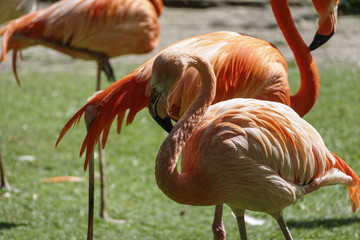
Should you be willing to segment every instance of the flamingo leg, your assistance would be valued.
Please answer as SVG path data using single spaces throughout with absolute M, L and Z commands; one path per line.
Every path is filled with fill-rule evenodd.
M 286 240 L 293 240 L 293 238 L 287 226 L 283 217 L 282 213 L 280 213 L 276 215 L 273 215 L 274 219 L 275 218 L 279 225 L 281 229 Z
M 106 190 L 105 186 L 106 182 L 105 167 L 105 159 L 104 150 L 101 146 L 102 136 L 100 136 L 98 147 L 99 155 L 100 176 L 100 180 L 101 196 L 101 200 L 100 217 L 104 219 L 108 219 L 108 217 L 106 209 Z
M 100 135 L 98 147 L 99 157 L 100 179 L 100 190 L 101 198 L 100 213 L 100 217 L 107 221 L 108 221 L 121 224 L 125 222 L 125 220 L 121 219 L 113 219 L 108 216 L 106 209 L 106 182 L 105 161 L 105 154 L 104 150 L 101 145 L 102 141 L 102 135 Z M 110 78 L 104 69 L 103 61 L 98 60 L 97 77 L 96 91 L 99 91 L 101 88 L 101 73 L 102 69 L 105 72 L 109 79 L 113 79 L 114 79 L 113 72 L 107 58 L 101 58 L 106 60 L 106 64 L 107 68 L 111 70 L 111 77 Z M 94 109 L 94 115 L 93 117 L 95 118 L 97 114 L 97 110 L 96 109 L 96 113 Z
M 104 219 L 107 219 L 108 217 L 106 209 L 106 195 L 105 184 L 106 180 L 105 167 L 105 157 L 104 150 L 101 145 L 102 139 L 102 135 L 100 135 L 98 147 L 99 155 L 100 176 L 100 182 L 101 202 L 100 213 L 100 217 Z M 97 78 L 96 91 L 100 91 L 101 87 L 101 70 L 103 70 L 102 64 L 102 60 L 98 62 L 97 74 Z
M 243 210 L 241 214 L 236 214 L 236 218 L 238 223 L 239 233 L 240 231 L 240 236 L 241 240 L 247 240 L 247 237 L 246 228 L 244 214 L 245 210 L 244 212 Z
M 98 69 L 103 70 L 106 75 L 109 81 L 115 82 L 115 78 L 113 70 L 110 64 L 108 56 L 104 55 L 101 55 L 98 59 Z M 100 83 L 99 82 L 100 81 L 98 77 L 98 85 L 98 87 Z M 100 88 L 99 86 L 97 90 L 100 90 Z M 99 70 L 98 71 L 99 73 Z
M 214 236 L 214 240 L 225 240 L 226 238 L 226 233 L 224 225 L 222 219 L 223 205 L 216 205 L 215 209 L 214 218 L 212 226 L 213 236 Z
M 92 240 L 93 238 L 93 226 L 94 206 L 94 154 L 92 153 L 89 160 L 89 199 L 88 220 L 88 225 L 87 240 Z M 91 105 L 86 108 L 85 113 L 85 120 L 87 128 L 87 130 L 89 130 L 97 114 L 96 115 L 97 109 L 93 106 Z
M 6 178 L 5 175 L 4 166 L 3 168 L 1 153 L 0 154 L 0 167 L 1 181 L 0 186 L 1 188 L 9 190 L 10 188 Z

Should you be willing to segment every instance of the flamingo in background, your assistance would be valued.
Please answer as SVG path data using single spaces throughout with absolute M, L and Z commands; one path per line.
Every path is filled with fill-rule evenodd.
M 216 98 L 216 75 L 211 64 L 206 58 L 193 52 L 177 50 L 165 51 L 154 60 L 149 108 L 150 113 L 157 121 L 169 119 L 171 93 L 181 86 L 183 76 L 188 68 L 195 68 L 201 77 L 201 88 L 194 101 L 179 120 L 161 146 L 156 159 L 155 173 L 158 186 L 169 198 L 181 204 L 203 206 L 227 204 L 237 217 L 241 240 L 247 239 L 244 217 L 245 210 L 264 212 L 269 214 L 276 219 L 286 239 L 293 239 L 283 217 L 283 209 L 301 199 L 307 194 L 327 185 L 343 184 L 348 187 L 353 213 L 360 204 L 360 179 L 342 159 L 327 149 L 319 133 L 289 107 L 281 103 L 252 99 L 232 99 L 210 106 Z M 177 160 L 182 153 L 181 174 L 177 169 Z M 165 120 L 163 125 L 171 127 L 171 122 Z
M 6 52 L 13 49 L 13 69 L 18 84 L 20 84 L 16 70 L 16 57 L 19 50 L 35 45 L 42 45 L 56 50 L 75 58 L 79 58 L 87 60 L 96 60 L 98 64 L 98 72 L 97 89 L 100 89 L 100 71 L 103 70 L 109 79 L 114 79 L 113 72 L 109 62 L 109 58 L 127 54 L 134 54 L 147 53 L 154 49 L 158 44 L 159 38 L 159 18 L 161 14 L 163 5 L 162 0 L 63 0 L 53 4 L 46 8 L 23 16 L 10 22 L 0 30 L 0 35 L 4 35 L 2 46 L 2 56 L 1 61 L 6 61 Z
M 36 12 L 25 15 L 10 22 L 0 29 L 0 36 L 3 35 L 2 50 L 2 56 L 1 61 L 5 61 L 7 52 L 13 49 L 13 69 L 16 80 L 20 84 L 16 69 L 17 52 L 21 49 L 36 45 L 42 45 L 61 52 L 73 57 L 88 60 L 96 60 L 98 65 L 96 91 L 100 90 L 100 74 L 103 70 L 108 78 L 114 80 L 113 71 L 109 62 L 109 58 L 127 54 L 135 54 L 148 53 L 158 45 L 159 39 L 159 18 L 162 12 L 163 4 L 161 0 L 62 0 Z M 99 149 L 100 157 L 101 186 L 105 183 L 104 163 L 103 149 Z M 100 214 L 102 218 L 107 218 L 104 201 L 102 201 Z M 101 200 L 104 199 L 105 189 L 101 187 Z

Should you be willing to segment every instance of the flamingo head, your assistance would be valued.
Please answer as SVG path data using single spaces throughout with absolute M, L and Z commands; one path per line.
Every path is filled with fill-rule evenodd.
M 151 92 L 149 104 L 149 111 L 154 120 L 165 130 L 168 132 L 170 132 L 173 126 L 172 125 L 168 110 L 169 108 L 169 103 L 168 99 L 172 92 L 177 86 L 180 81 L 183 77 L 188 66 L 186 61 L 184 61 L 179 53 L 171 50 L 166 50 L 157 56 L 154 62 L 152 70 L 151 85 Z
M 313 4 L 316 10 L 319 15 L 319 24 L 318 22 L 319 27 L 317 32 L 314 38 L 312 43 L 309 45 L 310 50 L 315 50 L 329 40 L 334 34 L 336 30 L 337 20 L 337 12 L 339 1 L 340 0 L 313 0 Z
M 171 120 L 168 113 L 167 112 L 167 99 L 163 93 L 158 91 L 159 90 L 152 89 L 150 99 L 149 106 L 149 110 L 150 114 L 155 121 L 166 131 L 169 133 L 171 132 L 173 126 L 172 125 Z

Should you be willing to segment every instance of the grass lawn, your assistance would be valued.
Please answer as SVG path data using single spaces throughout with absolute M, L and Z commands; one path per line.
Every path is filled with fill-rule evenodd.
M 66 135 L 57 149 L 53 148 L 60 129 L 78 108 L 82 106 L 93 92 L 95 85 L 95 64 L 91 62 L 74 61 L 66 59 L 70 63 L 62 70 L 53 70 L 49 72 L 19 66 L 19 74 L 23 84 L 21 88 L 16 86 L 10 67 L 0 72 L 0 149 L 6 170 L 8 180 L 12 188 L 9 192 L 0 190 L 0 239 L 8 240 L 37 239 L 85 239 L 87 226 L 87 181 L 80 182 L 44 183 L 45 178 L 57 176 L 79 176 L 87 179 L 87 172 L 83 172 L 83 158 L 77 157 L 85 134 L 85 126 L 83 121 Z M 98 215 L 99 207 L 99 189 L 96 185 L 95 222 L 94 239 L 212 239 L 211 225 L 214 207 L 196 207 L 180 205 L 168 199 L 157 187 L 154 176 L 154 164 L 156 155 L 165 133 L 150 118 L 146 108 L 139 113 L 131 126 L 123 128 L 122 134 L 117 136 L 114 126 L 106 145 L 108 204 L 108 212 L 111 217 L 125 219 L 126 224 L 115 224 L 101 220 Z M 360 83 L 358 78 L 360 71 L 353 68 L 333 65 L 335 66 L 321 69 L 321 85 L 320 96 L 315 106 L 306 118 L 321 134 L 329 149 L 343 158 L 356 173 L 360 174 Z M 323 188 L 305 197 L 303 201 L 287 208 L 283 214 L 295 239 L 360 239 L 360 212 L 352 213 L 345 185 Z M 262 213 L 248 212 L 249 216 L 266 220 L 263 226 L 247 226 L 249 239 L 282 239 L 282 234 L 275 221 L 269 216 Z M 228 239 L 239 239 L 236 221 L 229 208 L 225 207 L 224 218 Z M 118 63 L 114 65 L 118 78 L 133 70 L 138 63 Z M 293 89 L 298 86 L 299 79 L 295 64 L 290 64 L 290 78 Z M 32 157 L 23 159 L 27 155 Z

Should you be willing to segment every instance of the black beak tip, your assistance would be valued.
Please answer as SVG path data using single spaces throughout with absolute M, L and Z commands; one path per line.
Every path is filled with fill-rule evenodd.
M 163 128 L 163 129 L 169 133 L 170 133 L 173 127 L 170 117 L 168 115 L 167 117 L 163 119 L 158 116 L 156 116 L 152 118 Z
M 312 42 L 309 46 L 310 51 L 312 51 L 318 48 L 328 41 L 334 34 L 334 30 L 331 34 L 327 35 L 323 35 L 316 33 L 316 34 Z

